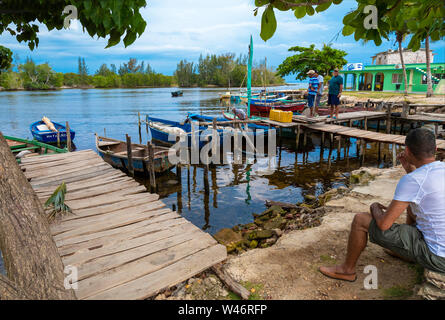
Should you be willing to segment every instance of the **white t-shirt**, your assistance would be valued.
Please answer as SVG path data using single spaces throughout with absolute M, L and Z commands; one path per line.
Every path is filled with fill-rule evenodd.
M 321 95 L 323 94 L 324 86 L 323 84 L 324 78 L 322 75 L 319 75 L 317 78 L 319 82 L 319 88 L 320 86 L 319 94 Z
M 436 160 L 435 162 L 425 165 L 406 175 L 400 180 L 395 191 L 394 200 L 409 202 L 413 213 L 416 215 L 416 222 L 417 228 L 421 231 L 426 242 L 431 252 L 440 257 L 445 257 L 445 163 Z

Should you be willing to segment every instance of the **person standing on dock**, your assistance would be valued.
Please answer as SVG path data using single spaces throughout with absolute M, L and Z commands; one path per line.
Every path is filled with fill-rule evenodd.
M 339 72 L 338 68 L 335 68 L 333 72 L 333 77 L 329 80 L 328 103 L 329 107 L 330 105 L 330 117 L 336 119 L 338 119 L 339 115 L 339 111 L 340 99 L 343 89 L 343 79 L 340 75 L 339 77 Z M 334 107 L 336 116 L 334 118 Z
M 310 109 L 310 116 L 313 117 L 314 115 L 314 109 L 313 109 L 315 101 L 316 96 L 318 92 L 319 86 L 319 82 L 316 76 L 315 70 L 311 70 L 307 73 L 309 77 L 308 98 L 308 102 L 307 104 Z
M 346 258 L 343 264 L 335 266 L 323 266 L 319 268 L 320 272 L 328 277 L 341 280 L 356 281 L 356 265 L 361 254 L 366 247 L 368 239 L 372 242 L 386 249 L 385 251 L 389 254 L 407 261 L 418 263 L 423 267 L 434 272 L 445 273 L 445 163 L 435 160 L 436 146 L 436 140 L 434 134 L 429 129 L 419 128 L 410 131 L 405 139 L 406 149 L 398 157 L 407 174 L 401 178 L 396 188 L 392 202 L 387 207 L 379 203 L 373 203 L 370 207 L 370 212 L 356 214 L 352 223 L 347 248 Z M 394 222 L 407 210 L 406 224 L 399 224 Z
M 315 100 L 315 116 L 318 116 L 319 114 L 319 109 L 321 98 L 323 94 L 324 86 L 324 78 L 323 76 L 319 74 L 317 70 L 315 70 L 315 78 L 316 76 L 319 83 L 318 91 Z

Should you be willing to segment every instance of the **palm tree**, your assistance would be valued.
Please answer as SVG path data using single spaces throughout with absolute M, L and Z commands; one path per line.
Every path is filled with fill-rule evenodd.
M 407 34 L 401 31 L 396 31 L 396 40 L 398 43 L 398 49 L 402 66 L 403 74 L 405 85 L 404 94 L 407 95 L 408 93 L 408 83 L 407 78 L 406 67 L 404 62 L 403 53 L 403 49 L 402 44 L 403 40 L 406 35 Z
M 428 32 L 425 41 L 426 60 L 427 72 L 427 92 L 426 97 L 432 97 L 433 95 L 432 77 L 431 72 L 430 50 L 430 43 L 429 39 L 430 37 Z

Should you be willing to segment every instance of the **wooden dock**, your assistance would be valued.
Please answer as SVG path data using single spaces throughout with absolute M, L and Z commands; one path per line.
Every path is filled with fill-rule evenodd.
M 405 143 L 406 136 L 402 135 L 380 133 L 380 132 L 369 131 L 345 126 L 332 124 L 318 123 L 320 124 L 304 124 L 303 126 L 309 129 L 321 132 L 330 133 L 351 138 L 355 138 L 360 139 L 377 142 L 393 144 L 404 145 Z M 445 150 L 445 140 L 437 139 L 436 142 L 438 150 L 443 151 Z
M 146 192 L 146 188 L 119 170 L 113 168 L 91 149 L 77 152 L 42 156 L 23 159 L 21 166 L 40 200 L 43 204 L 59 185 L 63 182 L 67 184 L 66 203 L 73 211 L 51 226 L 51 232 L 65 266 L 77 267 L 78 275 L 78 289 L 74 291 L 78 299 L 144 299 L 152 296 L 164 289 L 179 283 L 226 259 L 227 255 L 225 247 L 219 244 L 209 235 L 170 209 L 160 200 L 158 195 Z

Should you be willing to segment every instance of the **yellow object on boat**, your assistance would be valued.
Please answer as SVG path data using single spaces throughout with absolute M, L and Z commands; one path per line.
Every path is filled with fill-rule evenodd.
M 49 130 L 56 132 L 57 131 L 54 125 L 49 118 L 48 118 L 44 116 L 42 119 L 43 122 L 45 123 Z
M 275 121 L 287 123 L 292 122 L 292 117 L 293 113 L 290 111 L 285 111 L 272 109 L 271 111 L 270 109 L 269 119 Z

